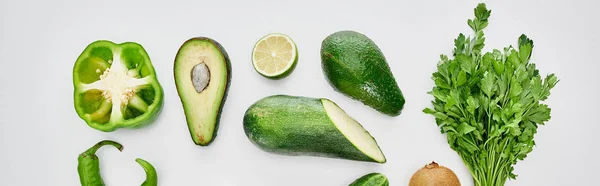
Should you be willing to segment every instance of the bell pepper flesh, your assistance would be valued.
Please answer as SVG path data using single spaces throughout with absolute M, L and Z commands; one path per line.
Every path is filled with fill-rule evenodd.
M 162 108 L 163 102 L 163 90 L 157 79 L 156 74 L 149 57 L 144 48 L 137 43 L 129 42 L 118 44 L 104 40 L 99 40 L 88 45 L 80 55 L 75 63 L 73 70 L 74 98 L 75 109 L 78 115 L 91 127 L 98 130 L 108 132 L 121 128 L 135 128 L 144 126 L 154 120 Z

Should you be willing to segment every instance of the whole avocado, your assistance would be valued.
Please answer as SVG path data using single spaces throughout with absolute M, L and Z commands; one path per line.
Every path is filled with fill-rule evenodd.
M 395 79 L 383 54 L 376 44 L 366 36 L 360 33 L 353 31 L 339 31 L 330 35 L 322 41 L 321 52 L 322 69 L 329 84 L 336 90 L 373 108 L 382 113 L 392 116 L 398 116 L 402 111 L 405 101 L 402 93 Z

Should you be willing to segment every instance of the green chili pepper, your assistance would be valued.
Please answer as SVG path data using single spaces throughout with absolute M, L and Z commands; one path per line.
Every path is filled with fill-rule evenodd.
M 99 142 L 84 152 L 79 155 L 78 160 L 78 171 L 80 179 L 81 186 L 103 186 L 105 185 L 102 178 L 100 173 L 99 160 L 98 156 L 95 155 L 96 151 L 103 146 L 107 145 L 111 145 L 122 151 L 124 147 L 120 143 L 113 141 L 107 140 Z
M 136 162 L 143 168 L 146 174 L 146 179 L 142 184 L 141 186 L 157 186 L 157 174 L 155 168 L 148 162 L 140 158 L 136 158 Z
M 100 131 L 109 132 L 123 127 L 132 128 L 140 127 L 150 123 L 159 114 L 163 104 L 163 90 L 157 79 L 157 75 L 149 57 L 144 48 L 139 44 L 132 42 L 117 44 L 110 41 L 101 40 L 92 43 L 87 46 L 77 59 L 73 68 L 74 100 L 74 106 L 77 113 L 89 126 Z
M 111 145 L 122 151 L 124 147 L 119 143 L 114 141 L 108 140 L 104 140 L 99 142 L 90 148 L 79 155 L 78 160 L 78 173 L 80 178 L 80 182 L 82 186 L 105 186 L 100 172 L 99 159 L 95 154 L 97 150 L 103 146 L 107 145 Z M 148 162 L 140 158 L 136 158 L 136 162 L 143 168 L 146 174 L 146 180 L 140 186 L 157 186 L 157 173 L 154 167 Z

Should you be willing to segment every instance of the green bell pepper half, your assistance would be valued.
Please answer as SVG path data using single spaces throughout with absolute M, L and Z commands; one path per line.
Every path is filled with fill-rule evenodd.
M 139 44 L 132 42 L 127 42 L 119 44 L 104 40 L 99 40 L 88 45 L 76 60 L 73 70 L 74 100 L 75 109 L 80 118 L 84 120 L 89 126 L 100 131 L 109 132 L 121 128 L 136 128 L 147 125 L 156 118 L 162 108 L 163 102 L 163 90 L 157 79 L 156 73 L 149 57 L 144 48 Z

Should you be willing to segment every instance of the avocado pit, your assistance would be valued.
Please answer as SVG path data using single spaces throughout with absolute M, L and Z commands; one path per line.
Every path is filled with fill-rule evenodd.
M 210 71 L 207 65 L 203 62 L 200 63 L 195 65 L 192 69 L 191 73 L 191 77 L 192 83 L 197 93 L 201 93 L 204 89 L 205 90 L 208 85 L 210 81 Z

